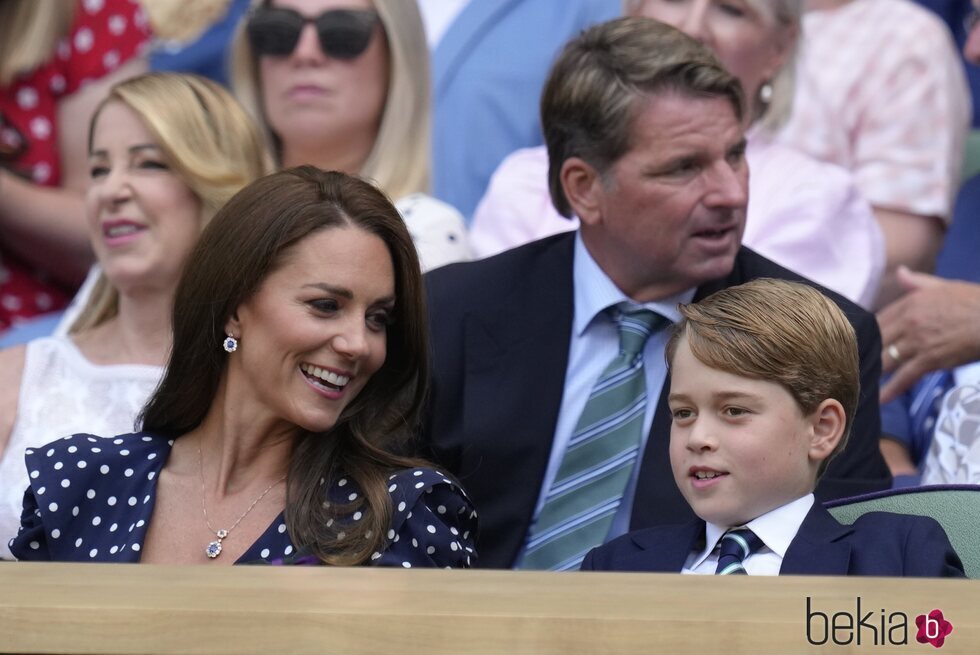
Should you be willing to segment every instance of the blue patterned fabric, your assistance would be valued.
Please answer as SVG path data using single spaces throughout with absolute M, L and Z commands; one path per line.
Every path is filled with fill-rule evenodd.
M 953 386 L 954 380 L 952 373 L 946 369 L 926 374 L 905 394 L 881 407 L 882 423 L 882 432 L 905 445 L 914 464 L 921 466 L 929 449 L 942 400 L 947 391 Z
M 156 482 L 174 441 L 146 432 L 105 439 L 80 433 L 26 452 L 30 483 L 25 496 L 20 532 L 10 541 L 11 552 L 20 560 L 91 562 L 138 562 L 153 511 L 156 494 Z M 386 547 L 372 556 L 369 563 L 376 566 L 423 567 L 466 567 L 475 562 L 476 514 L 464 492 L 441 472 L 428 468 L 401 470 L 390 477 L 389 491 L 392 502 L 392 516 Z M 280 563 L 298 555 L 281 513 L 235 563 Z M 350 480 L 339 478 L 327 494 L 332 499 L 353 500 L 359 492 Z M 359 521 L 359 511 L 344 520 Z

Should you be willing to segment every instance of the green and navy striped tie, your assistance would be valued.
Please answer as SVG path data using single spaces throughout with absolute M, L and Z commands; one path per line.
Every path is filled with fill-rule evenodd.
M 747 573 L 743 565 L 744 559 L 759 550 L 763 544 L 760 538 L 749 528 L 739 528 L 725 532 L 720 541 L 720 552 L 715 573 L 717 575 L 746 575 Z
M 619 352 L 595 383 L 568 444 L 559 468 L 537 520 L 531 528 L 520 569 L 567 570 L 578 568 L 587 551 L 605 541 L 635 465 L 641 440 L 647 397 L 643 361 L 643 348 L 650 335 L 668 324 L 668 320 L 650 310 L 633 308 L 624 302 L 614 308 L 619 329 L 620 343 Z

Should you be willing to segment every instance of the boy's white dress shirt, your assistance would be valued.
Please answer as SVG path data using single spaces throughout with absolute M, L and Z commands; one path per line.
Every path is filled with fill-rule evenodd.
M 743 561 L 743 565 L 748 575 L 778 575 L 788 547 L 799 531 L 802 523 L 815 501 L 815 496 L 811 493 L 777 508 L 749 522 L 744 526 L 752 530 L 762 541 L 764 545 L 758 552 L 752 554 Z M 681 573 L 686 574 L 713 575 L 716 569 L 719 555 L 717 545 L 724 533 L 730 529 L 743 526 L 721 526 L 706 521 L 706 543 L 703 549 L 691 552 L 686 561 Z

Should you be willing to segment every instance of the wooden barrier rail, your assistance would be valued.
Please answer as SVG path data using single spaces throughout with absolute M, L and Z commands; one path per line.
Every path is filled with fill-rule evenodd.
M 547 654 L 597 653 L 742 654 L 938 652 L 932 645 L 917 643 L 915 617 L 939 608 L 954 627 L 938 654 L 980 653 L 980 583 L 974 581 L 873 578 L 698 576 L 646 574 L 357 569 L 66 564 L 0 563 L 0 653 L 320 653 L 367 654 L 438 653 Z M 908 644 L 894 644 L 906 635 Z

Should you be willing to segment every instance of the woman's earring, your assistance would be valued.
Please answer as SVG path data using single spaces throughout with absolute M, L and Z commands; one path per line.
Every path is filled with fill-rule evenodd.
M 764 105 L 768 105 L 772 101 L 773 93 L 773 85 L 769 82 L 765 82 L 759 89 L 758 97 L 760 102 Z
M 235 352 L 238 348 L 238 340 L 234 337 L 230 335 L 227 335 L 222 344 L 223 348 L 227 353 L 231 353 Z

